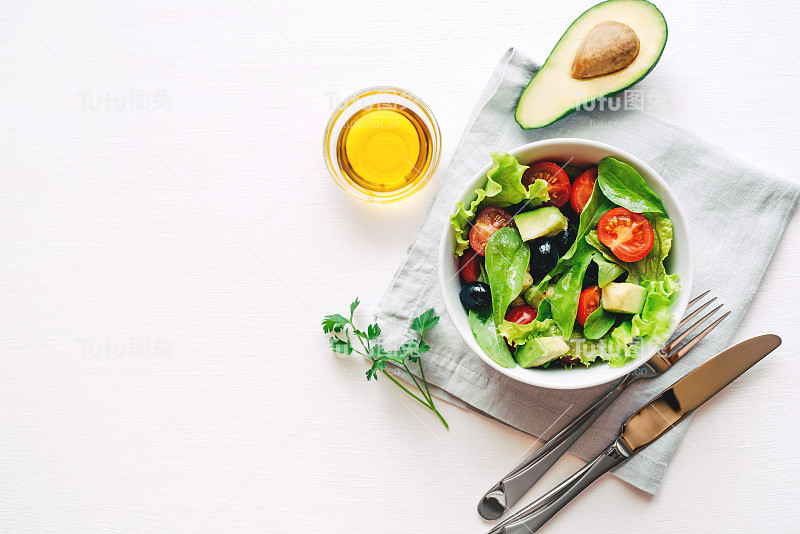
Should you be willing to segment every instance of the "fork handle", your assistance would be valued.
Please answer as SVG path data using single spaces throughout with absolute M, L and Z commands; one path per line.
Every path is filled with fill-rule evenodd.
M 618 382 L 615 387 L 529 456 L 484 495 L 478 505 L 478 512 L 484 519 L 491 520 L 499 518 L 511 507 L 519 501 L 552 466 L 580 437 L 585 431 L 614 400 L 634 381 L 641 376 L 635 373 L 631 373 Z
M 611 469 L 627 460 L 630 454 L 616 442 L 600 455 L 558 486 L 528 506 L 491 530 L 488 534 L 530 534 L 537 531 L 566 505 L 591 484 Z

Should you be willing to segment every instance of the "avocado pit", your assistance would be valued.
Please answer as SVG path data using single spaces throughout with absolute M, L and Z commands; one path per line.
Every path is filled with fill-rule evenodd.
M 617 21 L 606 21 L 595 26 L 584 38 L 580 45 L 573 62 L 571 76 L 576 79 L 590 79 L 622 70 L 633 62 L 639 53 L 640 41 L 634 30 L 629 26 Z

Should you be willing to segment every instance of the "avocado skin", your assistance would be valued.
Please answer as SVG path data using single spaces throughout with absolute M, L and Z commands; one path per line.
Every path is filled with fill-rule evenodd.
M 660 60 L 667 42 L 669 29 L 665 18 L 664 17 L 665 33 L 664 41 L 657 57 L 650 68 L 641 76 L 629 84 L 615 91 L 603 94 L 591 99 L 586 100 L 577 105 L 567 109 L 564 113 L 548 123 L 534 126 L 524 126 L 520 121 L 517 115 L 519 104 L 515 110 L 515 120 L 520 127 L 525 130 L 538 129 L 548 126 L 554 123 L 575 111 L 581 106 L 598 98 L 614 96 L 633 86 L 642 80 L 653 70 Z M 576 22 L 586 14 L 599 6 L 620 1 L 618 0 L 607 0 L 588 9 L 573 21 L 553 48 L 554 51 L 560 42 L 570 31 Z M 542 66 L 524 88 L 518 100 L 519 101 L 536 78 L 546 65 L 550 58 L 548 55 L 548 58 Z M 651 5 L 660 12 L 657 6 L 651 2 L 644 0 L 639 0 L 643 3 L 646 3 Z

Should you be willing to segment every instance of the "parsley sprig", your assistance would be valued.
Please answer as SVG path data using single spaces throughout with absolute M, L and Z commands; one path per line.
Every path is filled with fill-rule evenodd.
M 322 322 L 323 333 L 331 334 L 330 344 L 333 351 L 340 354 L 348 355 L 355 353 L 363 356 L 373 363 L 366 373 L 367 380 L 377 379 L 380 372 L 409 395 L 438 416 L 444 426 L 449 429 L 447 422 L 436 408 L 425 377 L 421 356 L 430 349 L 423 339 L 424 332 L 436 326 L 440 320 L 432 307 L 412 321 L 411 329 L 419 334 L 419 338 L 413 337 L 407 341 L 397 350 L 389 351 L 375 342 L 382 332 L 377 323 L 368 325 L 366 331 L 359 330 L 354 323 L 354 313 L 360 303 L 357 298 L 351 303 L 349 318 L 339 314 L 325 316 Z M 386 368 L 388 361 L 394 362 L 405 369 L 417 389 L 418 395 L 399 382 Z M 420 377 L 419 381 L 410 370 L 409 362 L 417 365 Z M 362 350 L 354 346 L 351 333 L 357 341 Z

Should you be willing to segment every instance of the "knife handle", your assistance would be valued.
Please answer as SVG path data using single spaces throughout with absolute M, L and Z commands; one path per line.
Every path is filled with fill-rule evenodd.
M 478 512 L 484 519 L 491 520 L 497 519 L 521 499 L 552 466 L 581 436 L 586 430 L 613 401 L 636 379 L 640 378 L 640 374 L 632 373 L 620 380 L 615 387 L 539 448 L 521 463 L 485 494 L 478 505 Z
M 552 490 L 502 523 L 493 528 L 489 534 L 530 534 L 537 531 L 567 504 L 591 484 L 611 469 L 628 459 L 630 455 L 627 450 L 616 441 L 607 450 Z

